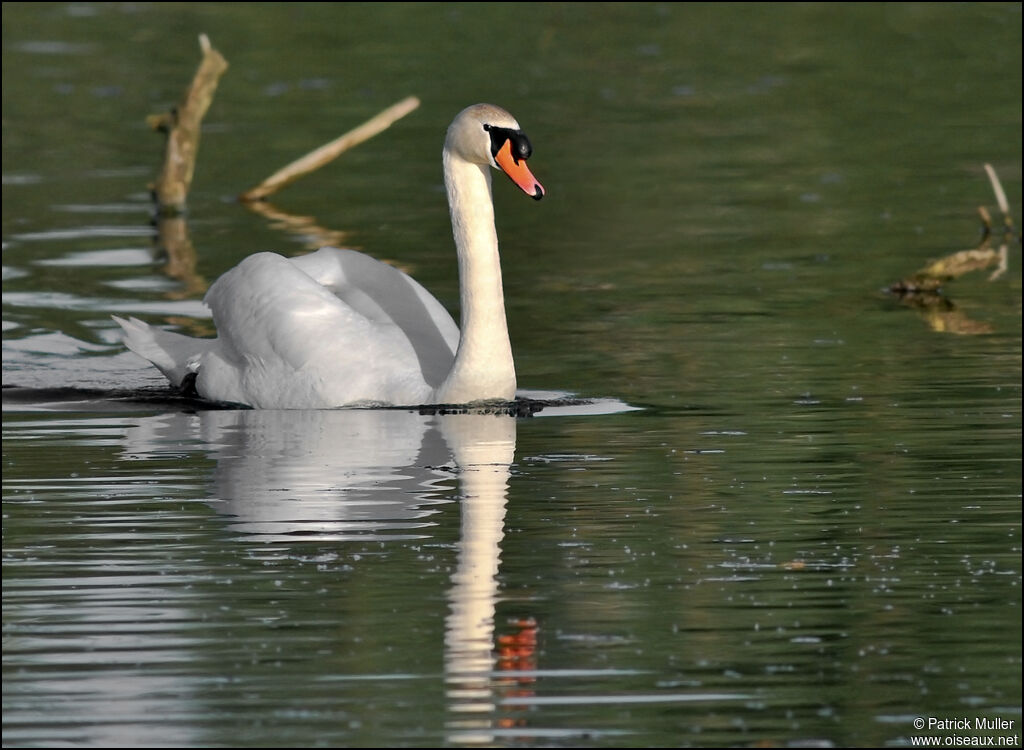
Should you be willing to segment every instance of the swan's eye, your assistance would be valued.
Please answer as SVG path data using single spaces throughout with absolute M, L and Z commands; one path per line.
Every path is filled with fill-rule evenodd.
M 520 130 L 498 127 L 484 124 L 484 130 L 490 133 L 492 158 L 496 156 L 506 142 L 511 142 L 511 153 L 516 162 L 529 158 L 532 153 L 532 147 L 526 135 Z

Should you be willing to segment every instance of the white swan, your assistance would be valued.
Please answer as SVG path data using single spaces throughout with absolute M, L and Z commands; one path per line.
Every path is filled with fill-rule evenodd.
M 399 270 L 355 251 L 327 248 L 291 260 L 270 252 L 251 255 L 212 284 L 205 298 L 218 331 L 217 339 L 197 339 L 155 328 L 135 319 L 114 318 L 124 330 L 125 345 L 151 362 L 173 383 L 210 400 L 243 404 L 259 408 L 310 408 L 362 405 L 462 404 L 486 400 L 513 400 L 516 378 L 506 321 L 489 167 L 501 169 L 526 193 L 539 200 L 545 192 L 526 165 L 532 146 L 514 118 L 500 107 L 480 103 L 463 110 L 448 128 L 443 153 L 444 173 L 460 273 L 461 332 L 443 306 L 417 282 Z

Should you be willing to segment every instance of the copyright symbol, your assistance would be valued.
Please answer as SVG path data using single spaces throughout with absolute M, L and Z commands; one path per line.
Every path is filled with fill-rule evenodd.
M 915 729 L 920 730 L 924 728 L 925 724 L 925 720 L 920 717 L 913 719 L 913 724 Z

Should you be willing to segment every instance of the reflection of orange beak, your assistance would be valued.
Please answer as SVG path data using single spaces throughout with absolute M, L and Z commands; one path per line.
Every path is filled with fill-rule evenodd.
M 535 178 L 527 166 L 525 159 L 516 160 L 512 155 L 512 141 L 508 139 L 494 158 L 499 166 L 513 181 L 521 189 L 536 200 L 542 199 L 544 193 L 544 188 Z

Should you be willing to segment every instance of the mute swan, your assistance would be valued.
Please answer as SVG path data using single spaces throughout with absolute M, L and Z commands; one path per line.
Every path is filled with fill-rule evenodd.
M 486 400 L 513 400 L 516 378 L 506 321 L 489 167 L 503 170 L 519 188 L 538 201 L 545 191 L 525 164 L 533 149 L 516 120 L 500 107 L 479 103 L 460 112 L 448 129 L 443 151 L 444 174 L 460 274 L 461 332 L 439 301 L 404 272 L 355 251 L 327 248 L 293 259 L 266 252 L 249 256 L 213 283 L 204 300 L 211 310 L 219 336 L 214 339 L 197 339 L 155 328 L 137 319 L 113 318 L 122 327 L 126 346 L 155 365 L 174 384 L 210 400 L 243 404 L 258 408 L 310 408 L 364 405 L 462 404 Z

